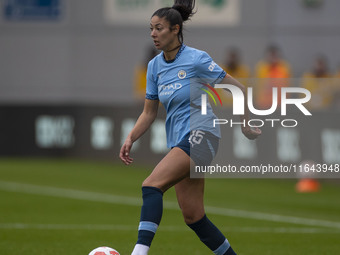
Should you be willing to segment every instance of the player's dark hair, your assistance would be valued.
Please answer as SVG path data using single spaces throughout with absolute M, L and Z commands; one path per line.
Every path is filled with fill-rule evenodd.
M 170 24 L 170 30 L 173 26 L 178 24 L 180 28 L 179 29 L 178 38 L 181 44 L 182 42 L 183 44 L 183 23 L 188 20 L 195 14 L 194 10 L 195 4 L 195 0 L 175 0 L 173 5 L 174 6 L 170 7 L 161 8 L 154 12 L 152 16 L 159 16 L 157 17 L 162 18 L 164 17 Z

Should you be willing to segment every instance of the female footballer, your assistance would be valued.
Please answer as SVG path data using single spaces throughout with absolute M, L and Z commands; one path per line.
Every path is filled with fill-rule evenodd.
M 187 21 L 194 13 L 195 0 L 175 0 L 174 6 L 157 10 L 152 16 L 150 24 L 151 36 L 156 48 L 163 51 L 148 63 L 146 97 L 143 111 L 125 141 L 120 151 L 120 158 L 127 166 L 134 161 L 130 156 L 130 151 L 133 144 L 151 126 L 157 115 L 159 101 L 164 105 L 167 115 L 166 120 L 167 146 L 172 149 L 158 164 L 142 184 L 143 203 L 138 231 L 138 240 L 131 255 L 144 255 L 148 254 L 151 243 L 161 220 L 163 208 L 163 193 L 173 186 L 186 224 L 194 231 L 203 243 L 217 255 L 228 255 L 235 254 L 228 241 L 215 225 L 205 215 L 203 200 L 204 192 L 204 178 L 190 178 L 190 165 L 209 164 L 216 153 L 220 136 L 219 129 L 208 125 L 215 116 L 209 106 L 204 121 L 188 121 L 193 118 L 191 114 L 201 115 L 200 111 L 190 97 L 190 90 L 194 85 L 196 79 L 207 79 L 213 84 L 218 83 L 231 84 L 241 88 L 245 94 L 244 86 L 227 74 L 214 62 L 207 53 L 190 47 L 183 44 L 183 22 Z M 250 139 L 254 139 L 261 134 L 261 130 L 243 126 L 242 131 L 244 135 Z M 247 123 L 248 116 L 246 114 L 240 118 Z M 203 151 L 205 156 L 200 155 Z

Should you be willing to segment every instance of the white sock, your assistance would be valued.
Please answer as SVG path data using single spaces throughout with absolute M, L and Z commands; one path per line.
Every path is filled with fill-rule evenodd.
M 150 248 L 149 246 L 144 245 L 140 244 L 136 244 L 132 253 L 130 254 L 133 255 L 147 255 Z

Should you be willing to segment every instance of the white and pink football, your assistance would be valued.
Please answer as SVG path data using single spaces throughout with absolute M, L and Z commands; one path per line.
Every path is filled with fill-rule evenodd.
M 119 252 L 118 253 L 115 249 L 108 247 L 99 247 L 95 249 L 90 252 L 89 255 L 120 255 Z

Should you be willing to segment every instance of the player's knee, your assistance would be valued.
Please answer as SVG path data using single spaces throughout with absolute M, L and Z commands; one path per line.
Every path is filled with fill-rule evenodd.
M 152 187 L 154 186 L 152 180 L 151 182 L 148 178 L 144 180 L 142 184 L 142 187 L 147 187 L 145 186 Z
M 198 221 L 204 217 L 204 211 L 199 210 L 195 210 L 191 208 L 189 209 L 185 209 L 181 208 L 183 217 L 186 224 L 192 224 Z
M 144 180 L 142 184 L 142 187 L 154 187 L 159 189 L 163 191 L 164 193 L 165 191 L 166 190 L 164 186 L 161 182 L 154 180 L 152 178 L 148 178 Z

